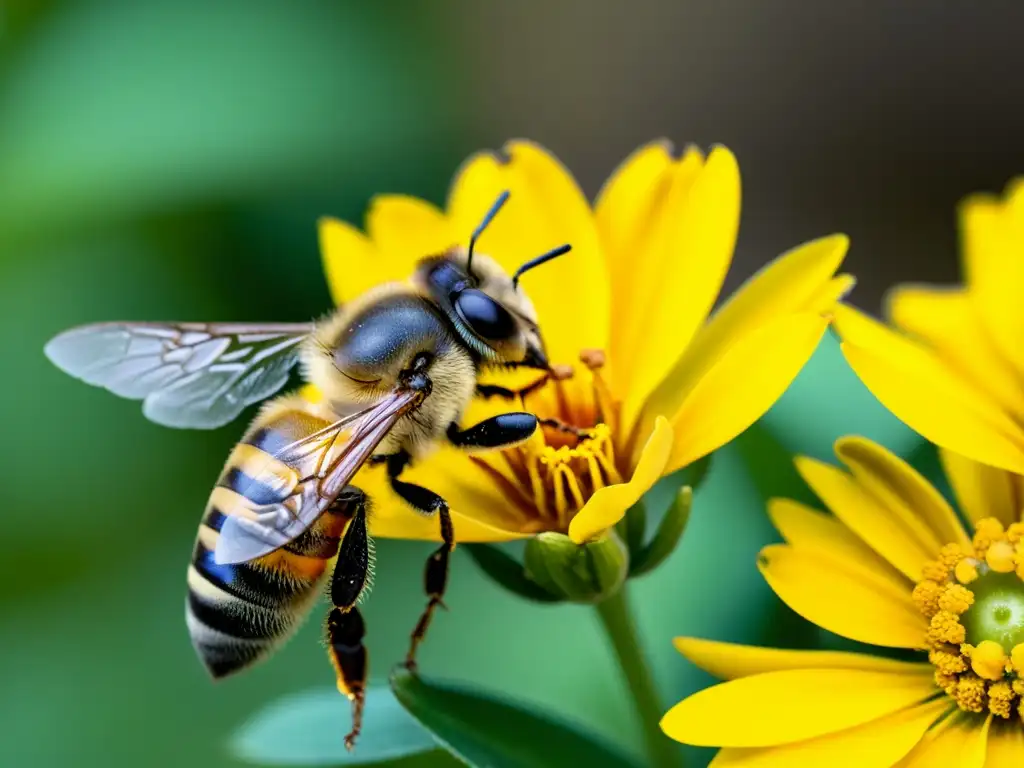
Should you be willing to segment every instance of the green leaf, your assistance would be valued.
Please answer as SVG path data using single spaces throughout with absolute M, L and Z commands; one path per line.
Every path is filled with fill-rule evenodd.
M 693 489 L 689 486 L 684 486 L 678 494 L 676 499 L 664 516 L 651 542 L 631 560 L 630 577 L 639 576 L 656 568 L 674 551 L 683 533 L 690 516 L 692 504 Z
M 560 602 L 558 598 L 527 577 L 523 564 L 496 546 L 487 544 L 465 544 L 462 548 L 466 550 L 477 565 L 493 580 L 512 593 L 529 600 L 545 603 Z
M 572 765 L 610 767 L 638 765 L 632 759 L 597 737 L 544 714 L 528 710 L 525 705 L 501 700 L 490 694 L 426 681 L 400 667 L 392 675 L 391 686 L 397 699 L 446 749 L 469 765 L 493 768 L 539 768 Z
M 367 693 L 364 727 L 354 750 L 348 753 L 342 741 L 350 722 L 349 701 L 335 690 L 316 690 L 299 693 L 279 699 L 258 713 L 235 734 L 230 745 L 233 754 L 243 760 L 256 764 L 313 766 L 317 765 L 368 764 L 391 760 L 436 749 L 436 743 L 429 733 L 401 707 L 388 688 L 371 687 Z

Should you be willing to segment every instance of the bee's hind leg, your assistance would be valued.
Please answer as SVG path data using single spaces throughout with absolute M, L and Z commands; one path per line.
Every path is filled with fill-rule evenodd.
M 361 730 L 365 697 L 365 688 L 367 673 L 367 651 L 364 645 L 365 625 L 357 606 L 358 599 L 367 586 L 370 563 L 370 552 L 366 521 L 366 495 L 350 486 L 339 499 L 332 511 L 351 517 L 339 547 L 337 561 L 330 587 L 330 598 L 333 605 L 326 622 L 326 638 L 329 656 L 336 673 L 338 690 L 352 702 L 352 728 L 345 738 L 345 746 L 351 751 Z
M 410 645 L 405 664 L 410 669 L 415 669 L 416 663 L 415 658 L 418 647 L 425 636 L 437 606 L 444 607 L 443 598 L 447 583 L 450 556 L 455 544 L 453 527 L 447 502 L 437 494 L 421 486 L 401 481 L 398 477 L 410 461 L 409 455 L 404 451 L 387 457 L 388 474 L 391 486 L 397 495 L 424 515 L 438 515 L 442 544 L 428 557 L 424 577 L 424 585 L 429 601 L 411 636 Z

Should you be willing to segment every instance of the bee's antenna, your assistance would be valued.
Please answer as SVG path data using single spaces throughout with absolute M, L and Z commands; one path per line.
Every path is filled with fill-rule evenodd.
M 522 274 L 536 267 L 568 252 L 572 249 L 570 244 L 564 244 L 550 251 L 529 260 L 523 264 L 517 269 L 512 278 L 513 287 L 517 289 L 519 279 Z
M 476 241 L 491 222 L 508 199 L 511 194 L 506 190 L 501 193 L 472 234 L 469 243 L 467 261 L 467 273 L 472 274 L 471 267 Z

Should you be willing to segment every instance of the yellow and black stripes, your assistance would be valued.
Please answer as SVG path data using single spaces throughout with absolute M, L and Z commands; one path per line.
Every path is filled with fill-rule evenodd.
M 223 522 L 231 514 L 246 514 L 250 506 L 278 503 L 291 491 L 287 478 L 294 470 L 271 455 L 318 426 L 306 411 L 283 409 L 270 413 L 235 447 L 210 498 L 197 537 L 188 574 L 187 621 L 195 649 L 210 673 L 217 679 L 239 670 L 263 657 L 295 629 L 315 599 L 330 560 L 338 553 L 340 538 L 354 510 L 348 500 L 335 505 L 300 536 L 282 548 L 248 563 L 216 564 L 214 553 Z M 252 480 L 256 476 L 282 478 L 280 486 Z

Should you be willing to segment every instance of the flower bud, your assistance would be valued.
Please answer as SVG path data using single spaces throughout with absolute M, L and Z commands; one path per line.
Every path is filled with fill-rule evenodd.
M 629 571 L 629 555 L 626 547 L 616 533 L 610 530 L 596 540 L 577 545 L 565 534 L 551 532 L 541 533 L 526 544 L 524 563 L 527 575 L 532 581 L 557 598 L 579 603 L 597 603 L 615 593 L 623 584 Z

